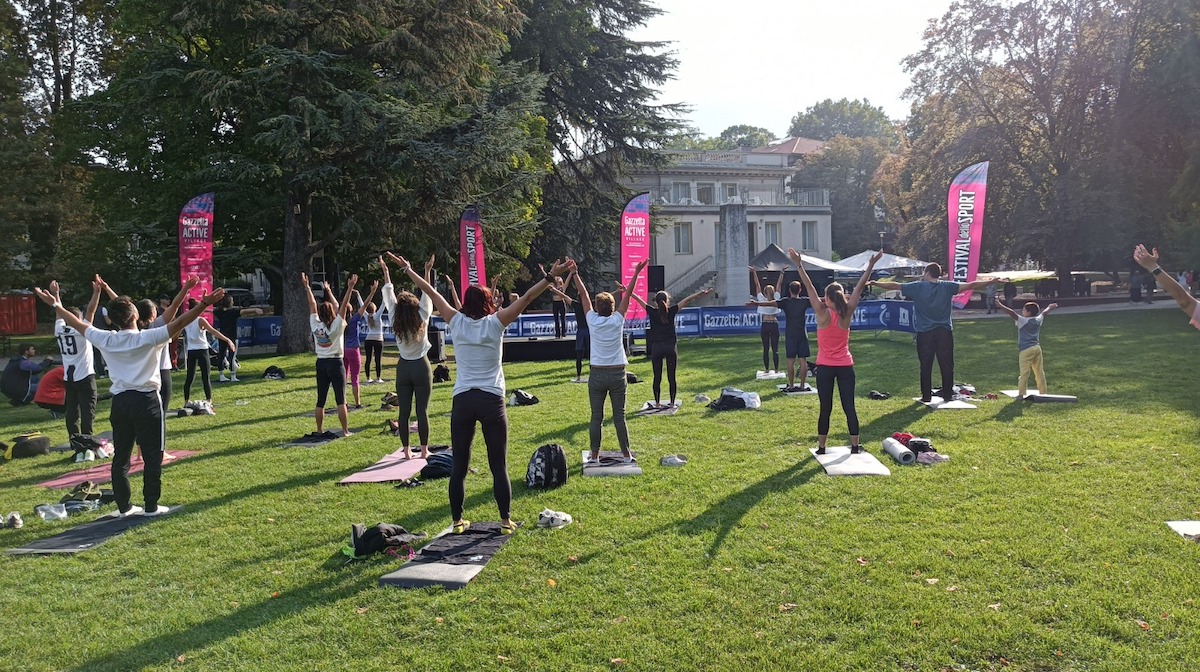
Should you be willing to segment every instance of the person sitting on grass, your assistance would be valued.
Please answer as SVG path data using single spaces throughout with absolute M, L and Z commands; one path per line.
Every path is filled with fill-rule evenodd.
M 456 309 L 443 297 L 403 258 L 388 251 L 387 258 L 396 263 L 414 284 L 429 296 L 447 327 L 454 345 L 457 374 L 454 384 L 450 422 L 453 465 L 448 489 L 453 533 L 460 534 L 469 528 L 471 521 L 464 519 L 465 487 L 477 423 L 481 428 L 493 482 L 493 494 L 500 514 L 502 534 L 513 534 L 518 527 L 511 517 L 512 488 L 507 469 L 508 435 L 508 420 L 505 402 L 506 389 L 502 360 L 503 333 L 529 304 L 568 271 L 568 262 L 557 261 L 547 274 L 508 307 L 497 309 L 489 288 L 470 284 L 463 296 L 461 309 Z
M 842 284 L 835 282 L 826 286 L 823 300 L 810 300 L 817 323 L 818 350 L 815 375 L 819 400 L 818 437 L 818 454 L 824 454 L 826 450 L 835 383 L 838 387 L 841 404 L 847 419 L 851 453 L 861 453 L 860 428 L 854 400 L 856 377 L 853 358 L 848 347 L 853 313 L 872 274 L 874 265 L 882 258 L 882 250 L 873 255 L 849 298 L 845 296 Z M 796 264 L 809 297 L 817 297 L 815 286 L 804 268 L 801 257 L 794 249 L 789 248 L 788 253 Z
M 1018 397 L 1023 399 L 1026 395 L 1028 378 L 1032 370 L 1039 394 L 1048 394 L 1045 379 L 1042 350 L 1039 341 L 1040 331 L 1045 315 L 1058 307 L 1058 303 L 1051 303 L 1043 311 L 1036 302 L 1025 302 L 1021 315 L 1004 303 L 998 302 L 997 307 L 1013 319 L 1018 329 L 1019 370 L 1018 389 Z
M 1200 302 L 1194 297 L 1168 273 L 1165 273 L 1159 264 L 1159 256 L 1158 249 L 1154 248 L 1152 253 L 1147 251 L 1143 244 L 1139 244 L 1135 249 L 1133 255 L 1135 262 L 1147 270 L 1162 283 L 1163 288 L 1177 303 L 1184 312 L 1191 317 L 1190 324 L 1200 330 Z
M 50 368 L 53 364 L 53 360 L 48 357 L 41 361 L 33 361 L 37 351 L 33 344 L 23 343 L 18 347 L 19 357 L 11 358 L 0 377 L 0 388 L 10 399 L 10 403 L 15 406 L 29 404 L 34 398 L 37 388 L 40 374 Z

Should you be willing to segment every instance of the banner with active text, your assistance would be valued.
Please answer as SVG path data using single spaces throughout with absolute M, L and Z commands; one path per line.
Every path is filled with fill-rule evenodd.
M 189 277 L 194 276 L 199 279 L 198 285 L 189 292 L 188 298 L 200 299 L 214 289 L 212 255 L 214 215 L 214 193 L 206 193 L 193 198 L 183 208 L 178 219 L 179 265 L 181 286 Z M 211 309 L 206 316 L 212 322 Z
M 487 287 L 487 280 L 485 262 L 483 231 L 477 206 L 469 206 L 463 212 L 460 219 L 460 282 L 459 287 L 460 297 L 465 297 L 465 292 L 470 285 L 477 285 Z
M 633 197 L 624 208 L 621 218 L 621 258 L 620 275 L 622 283 L 628 286 L 638 262 L 648 261 L 651 241 L 650 218 L 650 193 L 646 192 Z M 628 319 L 636 320 L 646 317 L 645 309 L 636 301 L 631 300 L 626 315 Z M 643 275 L 634 289 L 635 295 L 648 301 L 648 278 Z
M 947 271 L 950 280 L 960 283 L 974 282 L 977 275 L 982 237 L 989 162 L 984 161 L 965 168 L 951 183 L 948 196 L 949 252 L 949 267 Z M 962 291 L 953 300 L 954 307 L 962 309 L 971 299 L 971 291 Z

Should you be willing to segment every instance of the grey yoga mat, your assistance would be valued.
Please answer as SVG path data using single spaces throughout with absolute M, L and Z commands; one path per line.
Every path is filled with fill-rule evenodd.
M 913 464 L 916 460 L 916 455 L 903 444 L 894 438 L 888 437 L 883 440 L 882 445 L 884 452 L 890 456 L 898 463 L 904 465 Z

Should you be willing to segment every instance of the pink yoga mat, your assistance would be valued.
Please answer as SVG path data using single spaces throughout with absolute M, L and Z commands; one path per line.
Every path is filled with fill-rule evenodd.
M 106 463 L 82 470 L 71 472 L 57 478 L 38 484 L 42 487 L 57 489 L 70 489 L 86 481 L 91 481 L 98 484 L 111 482 L 111 461 Z M 175 450 L 169 450 L 175 459 L 163 462 L 164 467 L 197 454 L 195 451 Z M 143 471 L 144 465 L 140 459 L 134 459 L 131 464 L 129 474 L 132 475 Z
M 417 457 L 408 460 L 403 457 L 403 450 L 400 449 L 385 457 L 370 467 L 343 479 L 339 484 L 396 482 L 405 480 L 417 475 L 426 464 L 427 460 Z

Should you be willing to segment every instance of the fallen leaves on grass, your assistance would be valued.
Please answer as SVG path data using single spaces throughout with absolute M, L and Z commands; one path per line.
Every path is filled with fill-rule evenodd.
M 869 563 L 869 561 L 862 557 L 858 557 L 857 559 L 856 557 L 856 563 L 860 566 L 867 566 Z
M 779 612 L 784 613 L 789 612 L 795 609 L 799 605 L 792 603 L 781 604 L 778 608 Z
M 956 586 L 950 586 L 946 588 L 947 593 L 948 592 L 956 592 L 960 589 Z
M 509 661 L 510 659 L 511 658 L 501 655 L 497 654 L 497 660 L 502 661 Z
M 567 558 L 570 563 L 577 563 L 579 560 L 578 556 L 572 555 Z
M 277 598 L 281 597 L 281 592 L 277 591 L 271 593 L 271 598 Z
M 175 660 L 176 660 L 177 663 L 185 663 L 187 659 L 186 655 L 180 654 L 182 655 L 177 656 Z
M 733 571 L 731 567 L 725 567 L 721 569 L 726 573 L 729 573 Z
M 1135 619 L 1135 621 L 1142 630 L 1146 631 L 1150 631 L 1151 627 L 1149 623 L 1140 619 Z
M 987 605 L 989 609 L 991 609 L 995 611 L 999 611 L 1001 607 L 1001 603 L 994 603 L 996 604 L 991 604 Z
M 614 666 L 620 666 L 625 665 L 627 661 L 621 658 L 614 658 L 610 660 L 610 664 Z
M 628 618 L 623 615 L 615 618 L 611 621 L 615 624 L 621 624 L 627 622 Z
M 929 585 L 936 585 L 940 580 L 941 579 L 935 578 L 929 578 L 924 581 Z
M 369 611 L 369 607 L 359 607 L 355 609 L 355 613 L 359 615 L 363 615 Z

